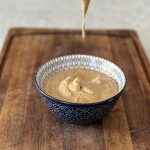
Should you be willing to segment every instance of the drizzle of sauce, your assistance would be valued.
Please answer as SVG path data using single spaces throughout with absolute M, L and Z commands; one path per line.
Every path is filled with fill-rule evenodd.
M 85 19 L 88 8 L 90 1 L 91 0 L 81 0 L 82 12 L 82 39 L 84 40 L 86 35 L 85 32 L 85 26 L 86 20 Z

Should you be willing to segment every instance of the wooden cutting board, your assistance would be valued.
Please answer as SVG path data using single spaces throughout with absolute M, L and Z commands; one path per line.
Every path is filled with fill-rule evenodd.
M 150 73 L 148 61 L 137 35 L 134 31 L 124 30 L 95 30 L 87 32 L 87 37 L 84 42 L 81 38 L 81 31 L 75 30 L 59 30 L 37 29 L 23 29 L 13 28 L 8 33 L 0 58 L 0 142 L 0 150 L 4 149 L 17 150 L 51 150 L 85 150 L 133 150 L 131 149 L 141 150 L 150 149 Z M 78 54 L 76 53 L 94 55 L 102 57 L 112 61 L 121 67 L 124 71 L 127 77 L 128 82 L 124 92 L 113 109 L 106 116 L 102 123 L 84 126 L 68 124 L 57 119 L 52 114 L 48 112 L 48 109 L 41 99 L 37 91 L 34 86 L 33 79 L 33 75 L 38 66 L 50 59 L 63 55 L 70 54 Z

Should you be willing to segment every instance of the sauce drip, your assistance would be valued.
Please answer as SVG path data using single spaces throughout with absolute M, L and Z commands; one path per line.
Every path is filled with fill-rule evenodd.
M 86 20 L 85 19 L 88 8 L 90 1 L 91 0 L 81 0 L 82 12 L 82 39 L 84 40 L 86 35 L 85 34 L 85 24 Z

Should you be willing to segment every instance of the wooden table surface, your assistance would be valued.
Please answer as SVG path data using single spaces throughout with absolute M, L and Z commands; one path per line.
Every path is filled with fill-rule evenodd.
M 134 149 L 139 150 L 146 150 L 150 149 L 150 68 L 142 46 L 136 33 L 131 30 L 95 30 L 87 32 L 87 37 L 84 42 L 81 38 L 81 31 L 75 30 L 60 30 L 38 29 L 28 29 L 14 28 L 9 31 L 0 56 L 0 150 L 6 149 L 9 150 L 39 150 L 79 150 L 77 149 L 86 150 L 130 150 Z M 102 57 L 112 61 L 121 67 L 126 74 L 128 83 L 124 92 L 113 109 L 106 116 L 102 123 L 99 123 L 85 126 L 70 124 L 60 121 L 51 114 L 46 106 L 42 101 L 37 91 L 34 86 L 33 79 L 33 74 L 39 65 L 52 58 L 68 54 L 78 54 L 76 53 L 94 55 Z

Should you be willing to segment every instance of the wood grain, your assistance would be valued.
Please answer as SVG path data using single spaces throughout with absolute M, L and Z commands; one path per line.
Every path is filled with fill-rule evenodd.
M 0 56 L 0 149 L 21 150 L 19 149 L 30 150 L 45 150 L 49 149 L 56 150 L 75 150 L 79 149 L 92 150 L 130 150 L 134 149 L 139 150 L 143 150 L 150 149 L 150 76 L 150 71 L 149 64 L 136 32 L 131 30 L 91 30 L 87 31 L 87 38 L 84 42 L 81 37 L 81 30 L 34 29 L 18 28 L 14 28 L 9 31 Z M 42 64 L 49 59 L 68 54 L 80 54 L 88 54 L 103 57 L 114 62 L 120 66 L 126 74 L 128 82 L 125 91 L 118 101 L 114 108 L 107 114 L 103 122 L 86 126 L 68 124 L 57 119 L 49 112 L 47 107 L 42 101 L 34 86 L 33 77 L 35 70 Z

